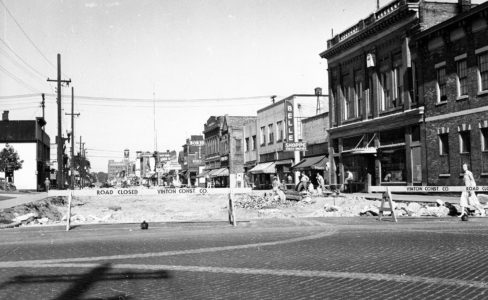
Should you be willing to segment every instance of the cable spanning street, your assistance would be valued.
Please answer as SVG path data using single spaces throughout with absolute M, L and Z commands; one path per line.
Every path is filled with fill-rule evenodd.
M 445 299 L 450 298 L 485 299 L 488 288 L 488 274 L 486 270 L 487 219 L 471 218 L 469 222 L 461 222 L 458 218 L 424 219 L 403 219 L 397 224 L 386 221 L 380 222 L 372 218 L 315 218 L 310 219 L 276 220 L 242 222 L 236 229 L 224 223 L 173 223 L 151 224 L 148 231 L 140 231 L 138 224 L 81 226 L 67 233 L 61 227 L 25 228 L 5 231 L 1 251 L 0 298 L 5 299 L 245 299 L 310 299 Z

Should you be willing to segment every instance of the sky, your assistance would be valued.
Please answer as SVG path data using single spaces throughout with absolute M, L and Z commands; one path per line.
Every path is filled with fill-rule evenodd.
M 202 134 L 204 124 L 211 115 L 256 115 L 257 110 L 271 103 L 270 96 L 275 95 L 280 99 L 293 94 L 313 94 L 315 86 L 327 91 L 327 63 L 319 57 L 332 33 L 339 33 L 375 11 L 377 1 L 329 0 L 0 0 L 0 111 L 9 110 L 11 120 L 33 119 L 42 116 L 40 93 L 46 93 L 46 130 L 53 144 L 57 133 L 56 83 L 48 82 L 47 78 L 56 79 L 57 54 L 61 55 L 62 79 L 71 79 L 71 84 L 62 88 L 63 98 L 63 133 L 71 129 L 70 116 L 64 113 L 71 113 L 71 86 L 74 90 L 75 112 L 81 115 L 75 118 L 75 138 L 78 142 L 81 134 L 93 171 L 107 171 L 108 159 L 122 160 L 124 149 L 129 149 L 133 158 L 135 151 L 174 150 L 179 151 L 190 135 Z M 56 146 L 51 145 L 51 157 L 56 158 Z

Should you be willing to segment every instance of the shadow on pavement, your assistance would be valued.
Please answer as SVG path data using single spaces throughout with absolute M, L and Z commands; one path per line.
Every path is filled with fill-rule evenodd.
M 59 300 L 71 299 L 72 300 L 81 299 L 83 295 L 87 293 L 94 284 L 101 281 L 111 281 L 124 280 L 128 281 L 135 280 L 158 279 L 170 279 L 172 276 L 170 272 L 162 270 L 163 271 L 147 272 L 132 272 L 110 273 L 111 267 L 111 263 L 106 263 L 98 266 L 83 274 L 46 275 L 22 275 L 16 276 L 11 280 L 0 285 L 0 290 L 5 288 L 10 285 L 23 285 L 49 283 L 59 283 L 72 282 L 72 285 L 58 296 L 52 299 Z M 98 297 L 92 299 L 134 299 L 126 294 L 121 294 L 102 298 Z M 91 298 L 84 298 L 83 299 L 88 300 Z

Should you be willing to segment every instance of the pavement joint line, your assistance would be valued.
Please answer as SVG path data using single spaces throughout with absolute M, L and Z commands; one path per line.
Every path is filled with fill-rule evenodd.
M 244 275 L 261 275 L 280 276 L 297 277 L 320 278 L 337 278 L 342 279 L 365 280 L 405 283 L 411 283 L 452 286 L 457 287 L 473 288 L 488 289 L 488 282 L 468 280 L 443 278 L 431 277 L 415 276 L 392 274 L 348 272 L 309 270 L 277 269 L 236 268 L 230 267 L 192 266 L 170 265 L 124 264 L 112 264 L 110 268 L 115 269 L 145 270 L 162 271 L 197 272 L 218 273 Z M 49 263 L 45 264 L 36 264 L 29 266 L 32 268 L 94 268 L 99 266 L 99 264 L 93 263 Z
M 8 261 L 0 262 L 0 268 L 5 267 L 28 267 L 34 265 L 40 265 L 58 263 L 89 262 L 87 261 L 99 261 L 140 258 L 157 257 L 181 255 L 206 253 L 224 251 L 245 249 L 250 248 L 270 246 L 280 245 L 317 239 L 333 235 L 339 231 L 331 228 L 327 231 L 321 232 L 317 234 L 294 238 L 269 242 L 265 242 L 248 244 L 237 245 L 216 247 L 203 248 L 184 250 L 133 254 L 89 257 L 69 258 L 38 260 Z

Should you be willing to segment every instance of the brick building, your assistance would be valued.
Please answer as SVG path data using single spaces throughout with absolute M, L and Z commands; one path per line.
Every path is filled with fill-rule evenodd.
M 488 28 L 487 24 L 488 6 L 486 2 L 477 6 L 471 6 L 468 1 L 462 1 L 462 13 L 418 34 L 411 42 L 419 48 L 416 63 L 419 67 L 419 100 L 425 107 L 425 150 L 423 154 L 428 163 L 422 174 L 429 185 L 462 185 L 462 164 L 467 163 L 479 185 L 488 185 L 488 37 Z
M 249 170 L 252 182 L 256 188 L 271 188 L 272 176 L 276 173 L 281 181 L 290 175 L 295 181 L 298 180 L 297 175 L 292 171 L 292 166 L 300 162 L 301 158 L 301 152 L 285 149 L 285 144 L 299 142 L 303 142 L 303 131 L 302 120 L 317 115 L 317 98 L 319 101 L 319 106 L 326 109 L 327 108 L 325 95 L 318 96 L 313 94 L 294 94 L 258 110 L 256 127 L 257 132 L 258 164 L 253 168 Z
M 207 183 L 211 183 L 211 186 L 220 187 L 244 187 L 244 125 L 247 121 L 257 118 L 252 116 L 226 116 L 214 116 L 210 117 L 204 126 L 205 148 L 205 172 L 199 175 L 207 178 Z
M 434 26 L 459 14 L 463 8 L 470 7 L 467 1 L 452 2 L 454 1 L 434 2 L 419 0 L 397 0 L 389 3 L 356 24 L 335 36 L 327 42 L 327 49 L 319 55 L 328 60 L 330 124 L 329 134 L 330 172 L 331 183 L 343 183 L 345 170 L 350 170 L 354 176 L 353 191 L 365 190 L 370 185 L 427 184 L 425 168 L 426 162 L 421 150 L 426 137 L 420 133 L 424 131 L 424 105 L 418 85 L 420 69 L 416 44 L 411 43 L 412 37 Z

